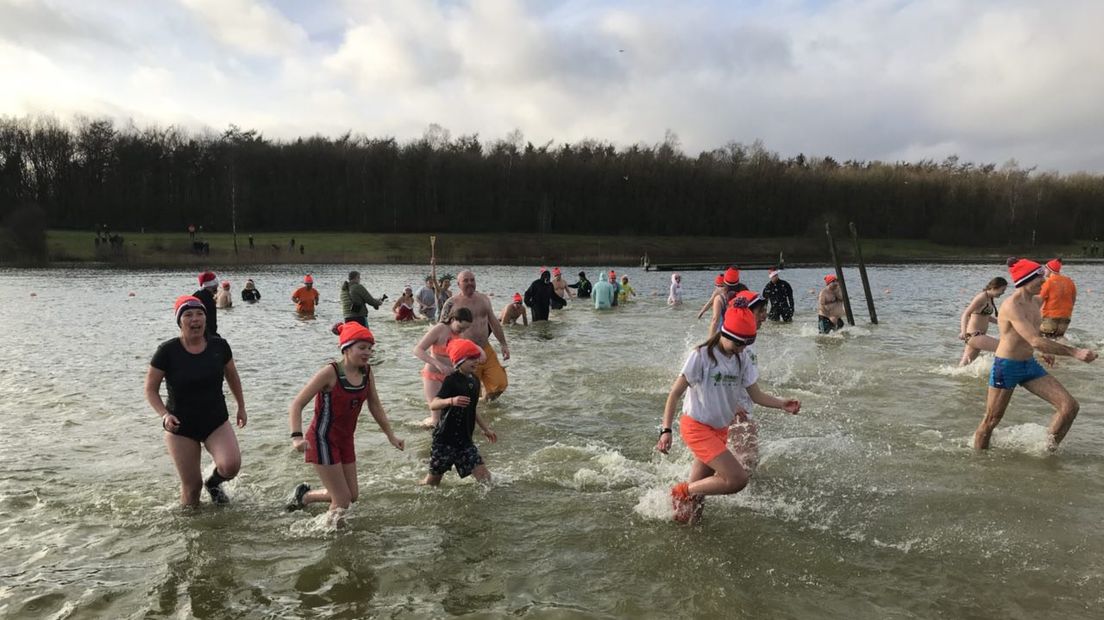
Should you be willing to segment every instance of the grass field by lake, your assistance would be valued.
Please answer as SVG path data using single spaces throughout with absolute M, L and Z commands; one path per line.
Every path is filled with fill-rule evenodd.
M 47 240 L 51 262 L 107 262 L 131 265 L 171 265 L 293 263 L 338 264 L 427 263 L 430 251 L 429 234 L 397 234 L 310 232 L 261 233 L 254 235 L 254 248 L 250 249 L 247 235 L 239 235 L 237 253 L 230 233 L 203 234 L 202 239 L 210 244 L 210 255 L 194 253 L 188 233 L 120 232 L 124 239 L 122 251 L 113 251 L 105 244 L 96 247 L 94 234 L 86 231 L 50 230 Z M 437 262 L 457 264 L 639 264 L 646 254 L 652 263 L 694 263 L 699 262 L 774 263 L 781 253 L 787 263 L 827 263 L 830 259 L 825 238 L 792 237 L 749 239 L 718 237 L 605 236 L 518 234 L 446 234 L 437 236 Z M 1038 258 L 1083 256 L 1086 243 L 1028 248 L 984 248 L 940 245 L 923 240 L 863 239 L 863 256 L 868 262 L 921 261 L 1001 261 L 1005 256 L 1022 254 Z M 837 247 L 843 261 L 853 260 L 853 244 L 848 236 L 836 236 Z

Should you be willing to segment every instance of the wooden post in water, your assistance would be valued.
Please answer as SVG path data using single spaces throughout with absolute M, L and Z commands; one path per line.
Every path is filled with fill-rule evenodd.
M 834 240 L 830 228 L 830 224 L 826 222 L 825 227 L 832 259 L 840 286 L 841 293 L 843 298 L 847 320 L 850 326 L 855 326 L 851 305 L 847 291 L 841 264 L 838 257 Z
M 863 257 L 859 238 L 855 224 L 852 221 L 849 226 L 855 247 L 856 257 L 858 261 L 859 270 L 870 318 L 872 324 L 878 324 L 878 322 L 872 295 Z

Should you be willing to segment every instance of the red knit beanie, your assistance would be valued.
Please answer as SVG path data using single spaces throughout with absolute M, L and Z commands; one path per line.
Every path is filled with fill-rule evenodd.
M 1061 261 L 1056 258 L 1051 260 L 1046 263 L 1046 267 L 1051 271 L 1055 273 L 1060 273 L 1062 265 Z
M 177 325 L 180 325 L 183 313 L 190 309 L 199 309 L 205 313 L 206 309 L 201 300 L 194 296 L 190 295 L 182 295 L 177 298 L 174 304 L 174 312 Z
M 749 289 L 737 293 L 735 299 L 744 299 L 746 306 L 749 310 L 753 310 L 765 303 L 767 300 L 758 293 Z
M 1007 262 L 1009 274 L 1013 281 L 1014 287 L 1019 288 L 1025 285 L 1037 277 L 1043 275 L 1043 268 L 1037 263 L 1028 259 L 1016 258 L 1009 258 Z
M 313 284 L 313 279 L 312 275 L 308 274 L 304 276 L 303 281 L 304 284 Z
M 725 272 L 723 276 L 723 282 L 725 286 L 734 286 L 740 283 L 740 275 L 739 270 L 734 267 L 729 267 Z
M 724 285 L 724 275 L 722 274 L 718 274 L 715 279 L 715 286 L 719 287 Z
M 512 301 L 515 303 L 520 303 L 524 300 L 523 299 L 520 293 L 515 293 L 513 296 Z
M 447 346 L 447 352 L 450 360 L 456 368 L 465 361 L 471 359 L 478 359 L 482 353 L 482 349 L 472 341 L 464 338 L 455 338 L 450 340 Z
M 830 284 L 833 282 L 837 281 L 838 277 L 834 274 L 828 274 L 824 276 L 824 281 L 826 284 Z
M 365 341 L 373 345 L 375 344 L 375 338 L 371 331 L 367 328 L 354 321 L 349 321 L 337 328 L 339 333 L 339 347 L 342 352 L 359 341 Z

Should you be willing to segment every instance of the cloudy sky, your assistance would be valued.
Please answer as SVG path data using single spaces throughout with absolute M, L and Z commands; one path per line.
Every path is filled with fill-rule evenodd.
M 493 141 L 518 128 L 532 143 L 600 138 L 620 145 L 661 143 L 667 130 L 675 132 L 688 155 L 736 141 L 760 140 L 783 155 L 831 155 L 839 159 L 913 160 L 958 155 L 964 160 L 999 163 L 1011 159 L 1046 170 L 1104 172 L 1104 2 L 1097 0 L 846 0 L 610 1 L 494 0 L 159 0 L 0 0 L 0 115 L 53 114 L 65 120 L 76 114 L 221 130 L 233 123 L 275 138 L 351 132 L 406 140 L 421 136 L 430 123 Z

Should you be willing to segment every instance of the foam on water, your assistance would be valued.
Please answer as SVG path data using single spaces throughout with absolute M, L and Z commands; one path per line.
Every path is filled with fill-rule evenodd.
M 934 373 L 939 375 L 955 377 L 984 378 L 988 378 L 992 368 L 993 356 L 990 354 L 984 353 L 965 366 L 946 364 L 938 366 L 934 369 Z

